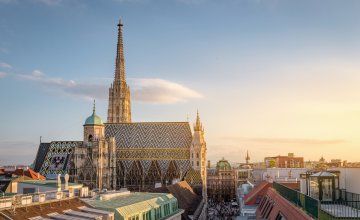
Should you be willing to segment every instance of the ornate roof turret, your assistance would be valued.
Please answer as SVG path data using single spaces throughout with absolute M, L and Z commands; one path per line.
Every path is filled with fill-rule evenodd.
M 250 160 L 250 157 L 247 149 L 247 154 L 245 158 L 246 162 L 246 164 L 248 164 Z
M 231 166 L 229 162 L 223 158 L 221 160 L 217 162 L 216 169 L 219 170 L 231 170 Z
M 203 131 L 203 129 L 202 124 L 200 120 L 199 111 L 197 110 L 196 124 L 195 122 L 194 127 L 194 131 Z
M 103 125 L 102 119 L 97 115 L 96 114 L 96 110 L 95 101 L 94 99 L 93 110 L 93 114 L 87 118 L 84 125 Z

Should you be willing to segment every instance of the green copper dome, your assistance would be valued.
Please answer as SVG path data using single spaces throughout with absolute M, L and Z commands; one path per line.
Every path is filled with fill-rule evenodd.
M 223 159 L 218 162 L 217 161 L 216 169 L 219 170 L 231 170 L 231 166 L 229 162 L 223 158 Z
M 95 107 L 95 102 L 94 100 L 93 114 L 87 118 L 84 125 L 103 125 L 102 119 L 97 115 L 96 116 Z

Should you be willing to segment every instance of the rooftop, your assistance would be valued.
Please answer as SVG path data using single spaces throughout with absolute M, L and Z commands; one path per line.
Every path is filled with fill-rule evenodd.
M 50 187 L 54 188 L 58 188 L 57 182 L 52 180 L 51 181 L 47 180 L 28 180 L 24 181 L 19 181 L 19 183 L 29 184 L 39 186 Z M 82 184 L 76 183 L 68 183 L 68 186 L 82 186 Z M 64 185 L 63 181 L 61 184 Z
M 138 213 L 140 211 L 148 210 L 152 207 L 156 207 L 161 205 L 170 201 L 176 201 L 176 198 L 170 194 L 162 193 L 150 193 L 137 192 L 133 193 L 127 194 L 112 198 L 108 200 L 100 200 L 100 196 L 96 196 L 95 198 L 91 199 L 83 199 L 86 203 L 93 207 L 105 210 L 113 210 L 115 209 L 122 214 L 126 216 L 130 214 Z

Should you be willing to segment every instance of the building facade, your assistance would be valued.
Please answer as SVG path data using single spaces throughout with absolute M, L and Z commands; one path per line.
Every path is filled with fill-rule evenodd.
M 236 176 L 229 162 L 223 158 L 223 159 L 217 162 L 216 168 L 208 168 L 207 183 L 207 188 L 208 198 L 218 201 L 229 201 L 236 198 Z
M 279 168 L 304 168 L 304 158 L 302 157 L 295 157 L 293 153 L 290 153 L 286 156 L 280 156 L 270 157 L 265 157 L 264 160 L 266 168 L 274 168 L 272 167 Z

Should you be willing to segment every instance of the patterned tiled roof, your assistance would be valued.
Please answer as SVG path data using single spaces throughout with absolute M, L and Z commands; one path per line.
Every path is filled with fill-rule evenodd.
M 192 135 L 189 123 L 187 122 L 148 122 L 144 123 L 127 123 L 105 124 L 105 137 L 115 137 L 116 141 L 117 148 L 189 148 L 191 144 L 192 139 Z
M 202 183 L 201 173 L 200 170 L 195 170 L 192 168 L 190 168 L 188 172 L 186 174 L 184 178 L 186 181 L 187 182 L 191 185 L 201 185 Z
M 39 172 L 44 161 L 47 153 L 50 146 L 50 143 L 40 143 L 37 154 L 35 160 L 34 166 L 34 170 L 35 172 Z
M 73 151 L 73 147 L 79 146 L 83 144 L 83 142 L 77 141 L 54 141 L 49 144 L 50 145 L 47 152 L 46 151 L 46 155 L 41 164 L 40 172 L 41 174 L 46 176 L 50 174 L 64 174 L 68 173 L 70 163 L 70 157 Z

